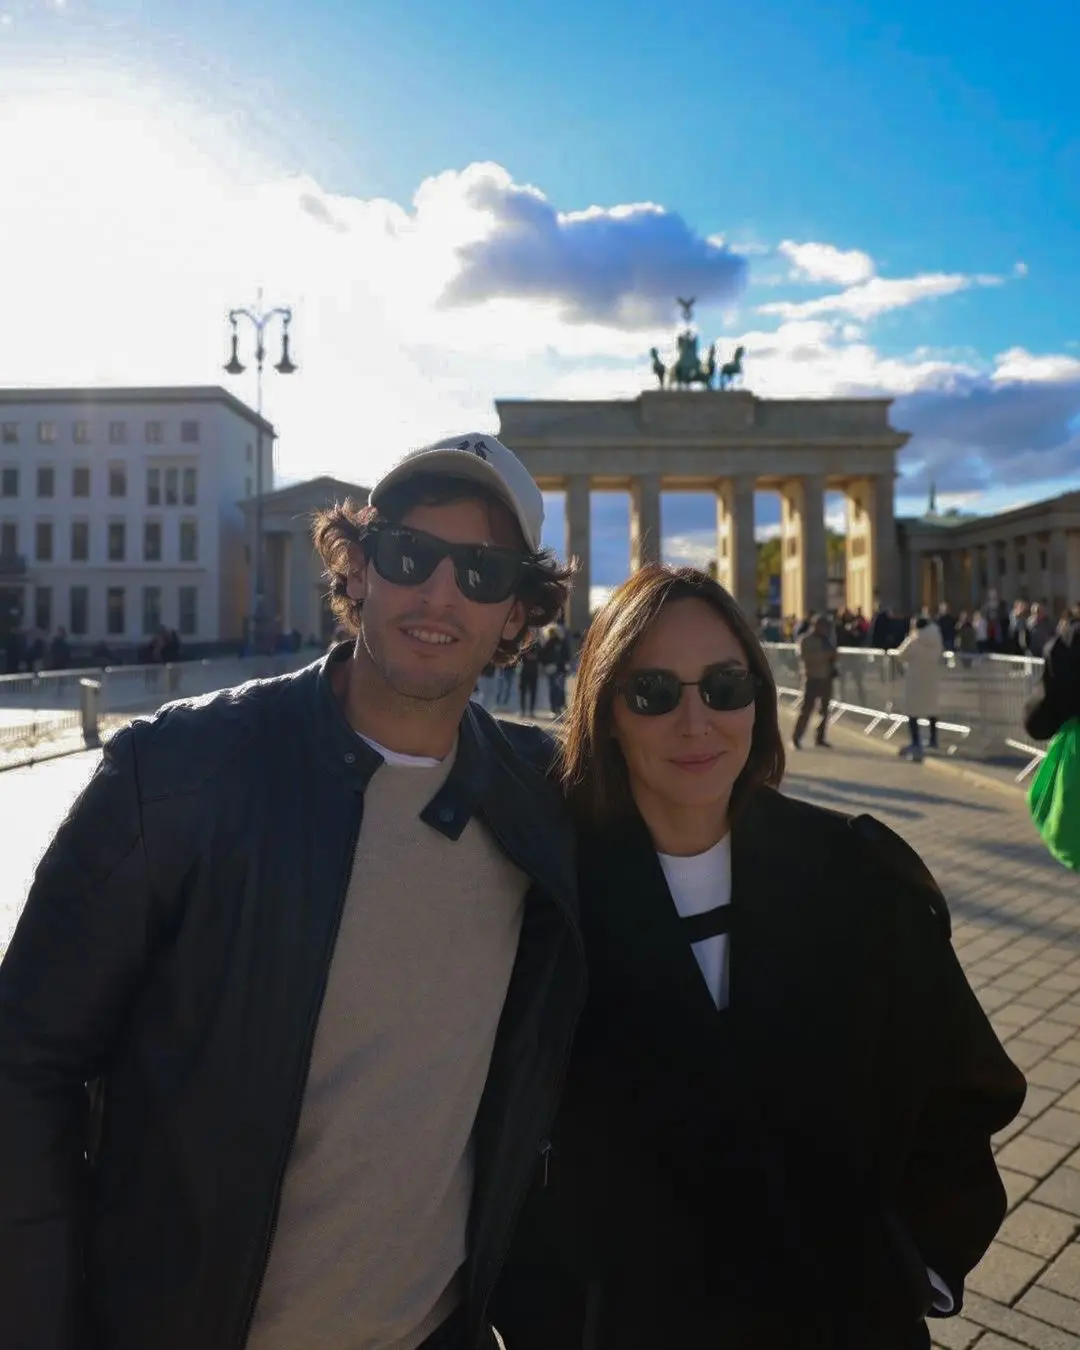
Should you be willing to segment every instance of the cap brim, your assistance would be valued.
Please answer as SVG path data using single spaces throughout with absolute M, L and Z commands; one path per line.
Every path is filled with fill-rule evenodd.
M 541 541 L 533 539 L 530 526 L 504 479 L 490 463 L 469 451 L 439 448 L 425 453 L 414 455 L 387 473 L 371 490 L 369 503 L 377 507 L 388 490 L 421 473 L 435 474 L 473 481 L 492 490 L 508 508 L 518 524 L 528 548 L 534 552 L 539 550 Z

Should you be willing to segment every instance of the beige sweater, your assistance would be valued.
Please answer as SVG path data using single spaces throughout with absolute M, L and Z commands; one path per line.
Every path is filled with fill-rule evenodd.
M 363 822 L 314 1048 L 298 1133 L 286 1177 L 279 1221 L 247 1350 L 413 1350 L 458 1306 L 473 1180 L 471 1137 L 518 944 L 527 882 L 474 817 L 456 842 L 418 819 L 451 769 L 447 760 L 436 768 L 383 764 L 365 792 Z

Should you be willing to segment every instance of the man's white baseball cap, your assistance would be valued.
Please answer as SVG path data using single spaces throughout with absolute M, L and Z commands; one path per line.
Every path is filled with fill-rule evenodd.
M 509 507 L 521 529 L 527 546 L 533 553 L 540 552 L 544 510 L 542 494 L 524 465 L 509 449 L 493 436 L 479 433 L 467 433 L 409 451 L 376 483 L 369 496 L 369 503 L 377 508 L 389 489 L 418 474 L 430 474 L 470 480 L 489 488 Z

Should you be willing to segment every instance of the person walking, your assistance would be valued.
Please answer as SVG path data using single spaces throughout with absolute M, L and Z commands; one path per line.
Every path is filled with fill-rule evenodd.
M 829 706 L 832 696 L 833 682 L 837 675 L 837 648 L 831 637 L 828 618 L 818 615 L 813 618 L 810 629 L 801 640 L 799 648 L 803 679 L 802 702 L 793 735 L 793 744 L 796 750 L 801 750 L 803 737 L 812 715 L 815 704 L 819 707 L 820 718 L 815 737 L 816 745 L 828 749 L 827 732 Z
M 585 987 L 570 833 L 559 794 L 544 775 L 547 747 L 536 728 L 502 727 L 469 699 L 483 666 L 514 659 L 529 627 L 549 622 L 566 604 L 570 572 L 541 547 L 542 497 L 522 464 L 492 436 L 467 435 L 410 453 L 376 485 L 365 508 L 348 501 L 320 514 L 314 529 L 335 613 L 350 636 L 305 671 L 167 707 L 111 738 L 100 767 L 45 854 L 0 971 L 0 1345 L 5 1350 L 356 1350 L 478 1350 L 495 1345 L 488 1304 L 554 1101 Z
M 580 900 L 590 989 L 560 1105 L 497 1294 L 494 1319 L 511 1350 L 650 1350 L 718 1346 L 741 1350 L 918 1350 L 931 1344 L 924 1318 L 960 1312 L 966 1277 L 987 1250 L 1006 1213 L 1006 1198 L 991 1142 L 1022 1108 L 1026 1085 L 980 1007 L 951 948 L 947 903 L 921 860 L 901 838 L 871 816 L 852 817 L 780 793 L 784 766 L 775 683 L 751 624 L 731 595 L 701 572 L 652 565 L 636 572 L 597 614 L 583 649 L 559 770 L 578 827 Z
M 539 642 L 533 634 L 529 636 L 521 653 L 519 667 L 519 688 L 520 712 L 522 717 L 533 718 L 535 714 L 540 668 Z
M 566 682 L 571 658 L 570 645 L 564 628 L 555 621 L 545 627 L 539 655 L 541 665 L 547 677 L 549 706 L 553 719 L 559 718 L 566 708 Z
M 943 647 L 940 631 L 934 623 L 924 616 L 919 616 L 914 621 L 907 637 L 896 650 L 895 657 L 905 665 L 904 706 L 907 714 L 910 739 L 909 744 L 901 748 L 900 755 L 921 762 L 923 755 L 920 720 L 925 718 L 929 724 L 929 748 L 935 751 L 939 748 L 937 726 L 939 714 L 940 686 L 943 669 Z

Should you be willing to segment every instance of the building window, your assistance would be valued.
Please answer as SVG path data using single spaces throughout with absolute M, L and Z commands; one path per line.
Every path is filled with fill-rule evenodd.
M 1024 575 L 1026 572 L 1026 556 L 1025 552 L 1021 551 L 1017 555 L 1017 570 L 1019 575 Z
M 189 520 L 180 521 L 180 537 L 179 544 L 180 562 L 197 562 L 197 522 Z
M 161 562 L 162 550 L 162 526 L 160 521 L 145 521 L 144 526 L 144 561 L 151 562 Z
M 184 420 L 181 424 L 181 440 L 183 443 L 192 444 L 198 443 L 200 439 L 200 426 L 198 420 Z
M 13 498 L 19 496 L 19 471 L 17 467 L 4 467 L 0 472 L 0 497 Z
M 10 559 L 18 555 L 18 522 L 6 521 L 0 524 L 0 557 Z
M 172 506 L 179 505 L 179 471 L 175 468 L 168 468 L 165 472 L 165 506 Z
M 245 496 L 250 498 L 252 494 L 252 479 L 248 476 L 245 480 Z
M 52 466 L 38 465 L 36 475 L 37 497 L 42 498 L 52 498 L 55 494 L 55 470 Z
M 111 421 L 109 424 L 109 441 L 110 445 L 119 446 L 127 444 L 127 423 L 124 421 Z
M 108 530 L 108 562 L 121 562 L 125 560 L 126 548 L 126 529 L 124 521 L 114 521 L 109 523 Z
M 91 430 L 89 422 L 84 420 L 78 420 L 73 423 L 73 439 L 76 444 L 89 444 L 91 441 Z
M 74 466 L 72 472 L 72 496 L 78 498 L 89 498 L 91 487 L 90 468 L 86 466 Z
M 147 470 L 147 506 L 159 506 L 161 502 L 161 470 L 155 467 Z
M 124 634 L 126 630 L 125 615 L 125 592 L 123 587 L 109 587 L 106 594 L 106 626 L 108 634 L 114 636 L 119 636 Z
M 71 525 L 71 561 L 76 562 L 85 562 L 89 560 L 89 523 L 85 521 L 73 521 Z
M 6 422 L 2 424 L 2 435 L 0 435 L 1 443 L 10 445 L 19 443 L 19 424 L 16 422 Z
M 123 462 L 110 464 L 108 470 L 109 498 L 125 498 L 127 494 L 127 475 L 126 466 Z
M 147 444 L 162 444 L 164 440 L 164 427 L 162 422 L 158 420 L 146 421 L 145 428 L 145 440 Z
M 179 633 L 183 636 L 194 636 L 197 631 L 197 588 L 193 586 L 181 586 L 178 593 L 179 607 Z
M 197 472 L 195 467 L 184 467 L 182 474 L 182 500 L 184 506 L 195 506 L 197 499 Z
M 145 586 L 142 592 L 143 607 L 142 612 L 142 631 L 144 635 L 151 635 L 157 632 L 162 623 L 162 592 L 160 586 Z
M 48 444 L 55 443 L 57 439 L 57 427 L 55 422 L 51 421 L 39 421 L 37 427 L 37 439 L 39 444 Z
M 71 586 L 69 594 L 69 631 L 74 636 L 85 636 L 88 631 L 88 588 L 83 585 Z
M 37 586 L 35 590 L 35 601 L 34 605 L 35 621 L 35 627 L 45 633 L 50 632 L 52 627 L 52 588 L 48 586 Z
M 37 522 L 35 529 L 35 556 L 38 561 L 45 562 L 51 562 L 53 558 L 53 527 L 51 522 Z
M 1039 559 L 1040 557 L 1039 567 L 1042 572 L 1046 572 L 1048 569 L 1048 551 L 1044 549 L 1045 550 L 1040 550 Z

